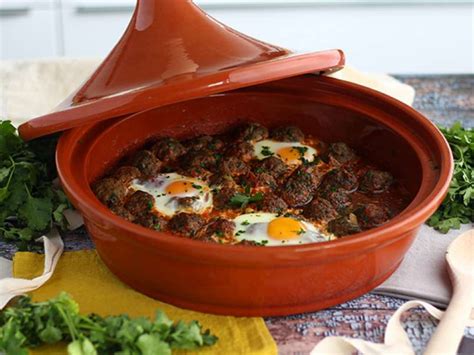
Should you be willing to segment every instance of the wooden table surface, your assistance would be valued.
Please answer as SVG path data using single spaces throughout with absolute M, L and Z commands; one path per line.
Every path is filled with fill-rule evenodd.
M 399 298 L 375 295 L 370 293 L 359 298 L 326 310 L 316 312 L 284 317 L 272 317 L 265 320 L 270 331 L 277 343 L 281 354 L 308 354 L 319 340 L 330 335 L 348 336 L 382 343 L 386 325 L 394 311 L 405 301 Z M 465 127 L 474 127 L 474 75 L 413 75 L 396 77 L 404 82 L 415 87 L 417 94 L 414 107 L 436 123 L 442 125 L 450 125 L 459 120 Z M 420 309 L 407 313 L 405 324 L 408 333 L 417 353 L 421 353 L 427 341 L 433 332 L 436 322 L 425 312 Z M 76 250 L 94 248 L 85 231 L 81 230 L 65 237 L 66 250 Z M 466 330 L 466 336 L 460 349 L 460 353 L 472 353 L 474 338 L 474 327 Z M 15 250 L 13 245 L 0 241 L 0 256 L 11 258 Z

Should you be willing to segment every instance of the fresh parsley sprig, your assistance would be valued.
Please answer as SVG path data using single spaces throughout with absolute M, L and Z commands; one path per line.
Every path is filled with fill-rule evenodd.
M 103 317 L 94 314 L 88 315 L 80 315 L 78 305 L 67 293 L 61 293 L 59 296 L 46 302 L 33 303 L 29 297 L 21 297 L 15 306 L 6 309 L 0 313 L 0 353 L 4 352 L 8 355 L 27 355 L 29 348 L 34 348 L 46 344 L 53 344 L 61 342 L 68 343 L 68 355 L 123 354 L 138 354 L 169 355 L 173 349 L 193 350 L 198 348 L 215 344 L 218 339 L 209 330 L 203 331 L 201 326 L 196 320 L 186 323 L 182 321 L 173 322 L 161 311 L 157 312 L 155 319 L 149 319 L 144 317 L 132 319 L 126 315 Z
M 247 207 L 248 204 L 256 202 L 262 201 L 264 197 L 263 193 L 259 192 L 257 193 L 252 195 L 248 193 L 245 194 L 241 193 L 236 193 L 230 200 L 230 204 L 236 207 L 243 208 Z
M 450 128 L 440 128 L 450 145 L 453 152 L 454 160 L 454 175 L 446 198 L 435 214 L 431 217 L 427 223 L 442 233 L 446 233 L 451 229 L 459 229 L 462 224 L 470 223 L 474 222 L 474 129 L 463 128 L 460 123 L 456 123 Z
M 50 138 L 26 144 L 17 134 L 16 129 L 9 121 L 0 121 L 0 238 L 16 242 L 21 249 L 31 249 L 36 238 L 49 229 L 54 224 L 65 228 L 66 221 L 62 212 L 70 206 L 61 189 L 53 184 L 56 174 L 54 162 L 54 154 L 55 140 Z

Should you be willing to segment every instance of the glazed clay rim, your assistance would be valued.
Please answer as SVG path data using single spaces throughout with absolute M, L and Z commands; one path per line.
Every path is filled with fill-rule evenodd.
M 224 249 L 233 252 L 232 263 L 238 261 L 245 265 L 254 266 L 260 262 L 252 258 L 246 259 L 250 256 L 271 255 L 275 258 L 278 254 L 279 259 L 298 264 L 305 263 L 307 259 L 294 259 L 295 255 L 301 257 L 316 251 L 332 253 L 331 256 L 348 255 L 347 251 L 354 245 L 361 245 L 361 249 L 354 248 L 349 254 L 359 254 L 361 250 L 368 250 L 378 247 L 383 243 L 393 242 L 404 236 L 400 229 L 406 232 L 422 224 L 416 221 L 427 219 L 427 214 L 431 214 L 443 199 L 450 183 L 453 171 L 453 164 L 452 155 L 447 141 L 434 124 L 414 109 L 387 95 L 365 87 L 331 78 L 322 78 L 330 84 L 337 82 L 338 86 L 367 95 L 404 110 L 426 129 L 435 140 L 440 151 L 441 158 L 439 178 L 431 193 L 415 205 L 411 204 L 399 215 L 384 225 L 370 230 L 332 241 L 312 244 L 291 246 L 282 246 L 271 248 L 258 248 L 212 244 L 176 236 L 171 233 L 160 233 L 129 222 L 115 215 L 106 207 L 99 202 L 88 185 L 87 190 L 79 194 L 80 189 L 70 188 L 78 178 L 73 178 L 73 183 L 64 178 L 63 172 L 59 170 L 61 180 L 81 208 L 88 211 L 85 215 L 99 218 L 127 232 L 138 234 L 140 238 L 132 238 L 126 242 L 144 243 L 154 247 L 169 247 L 178 255 L 182 252 L 194 254 L 203 252 L 213 260 L 202 260 L 203 263 L 220 261 L 228 263 Z M 62 147 L 71 135 L 82 133 L 81 129 L 88 130 L 92 125 L 85 128 L 79 128 L 66 132 L 59 141 L 56 158 L 59 167 L 61 152 L 66 150 Z M 423 185 L 422 181 L 419 191 L 412 201 L 419 200 Z M 262 256 L 262 265 L 269 264 Z M 130 119 L 143 112 L 126 117 Z M 321 255 L 309 255 L 316 258 Z

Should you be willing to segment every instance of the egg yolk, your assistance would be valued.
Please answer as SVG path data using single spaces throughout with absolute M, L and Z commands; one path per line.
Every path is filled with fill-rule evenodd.
M 302 156 L 301 152 L 293 147 L 286 147 L 282 148 L 277 151 L 277 155 L 285 162 L 289 164 L 295 164 L 300 163 L 300 159 Z
M 269 223 L 267 230 L 269 236 L 274 239 L 281 240 L 286 240 L 298 238 L 301 234 L 305 232 L 306 230 L 302 224 L 298 221 L 294 219 L 286 217 L 281 217 L 273 220 Z
M 166 188 L 166 193 L 170 195 L 181 195 L 187 193 L 191 191 L 196 191 L 195 185 L 191 182 L 182 180 L 180 181 L 175 181 L 169 184 Z

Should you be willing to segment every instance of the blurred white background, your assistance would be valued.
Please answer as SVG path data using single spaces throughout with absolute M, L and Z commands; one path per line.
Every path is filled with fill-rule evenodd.
M 346 53 L 348 63 L 366 71 L 397 73 L 474 73 L 474 6 L 471 0 L 432 1 L 422 0 L 288 0 L 197 0 L 196 2 L 217 19 L 251 36 L 301 52 L 305 52 L 333 48 L 342 48 Z M 104 57 L 121 36 L 129 20 L 136 0 L 0 0 L 0 60 L 63 57 Z

